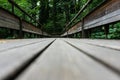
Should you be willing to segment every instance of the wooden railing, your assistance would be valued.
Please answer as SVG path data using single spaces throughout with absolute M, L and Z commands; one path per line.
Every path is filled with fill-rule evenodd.
M 38 21 L 25 11 L 18 5 L 12 0 L 8 0 L 8 1 L 12 6 L 12 13 L 15 14 L 15 7 L 21 11 L 24 15 L 24 17 L 27 16 L 32 20 L 34 21 L 34 24 L 35 22 L 38 26 L 39 24 L 39 27 L 42 27 L 42 24 Z
M 82 32 L 83 37 L 85 33 L 84 31 L 87 30 L 89 30 L 93 28 L 101 26 L 105 26 L 108 27 L 108 25 L 116 22 L 120 21 L 120 0 L 107 0 L 104 2 L 99 6 L 92 11 L 88 14 L 81 20 L 77 23 L 71 28 L 62 35 L 63 36 L 71 35 L 77 33 Z
M 8 12 L 10 11 L 3 9 L 5 8 L 0 7 L 0 27 L 2 28 L 6 28 L 19 31 L 18 38 L 23 38 L 24 34 L 25 33 L 36 34 L 34 35 L 41 36 L 50 36 L 46 33 L 41 31 L 43 30 L 39 29 L 43 26 L 36 20 L 21 8 L 14 2 L 12 0 L 8 0 L 11 4 L 12 5 L 11 9 L 12 7 L 12 12 Z M 38 25 L 40 26 L 38 26 L 34 25 L 31 21 L 31 23 L 20 17 L 19 17 L 16 15 L 15 15 L 14 11 L 15 13 L 14 7 L 18 8 L 22 13 L 23 11 L 23 14 L 27 16 L 32 20 Z

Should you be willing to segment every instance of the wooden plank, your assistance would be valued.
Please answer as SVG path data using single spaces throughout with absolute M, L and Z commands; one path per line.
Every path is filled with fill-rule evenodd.
M 40 42 L 46 41 L 46 39 L 19 39 L 17 40 L 2 40 L 2 43 L 0 43 L 0 52 L 5 51 L 7 50 L 16 48 L 28 45 L 34 44 Z
M 41 34 L 42 36 L 42 31 L 33 25 L 23 20 L 22 21 L 23 31 L 33 33 L 37 34 Z
M 85 22 L 85 29 L 93 28 L 96 27 L 108 24 L 115 22 L 116 22 L 120 21 L 120 13 L 119 15 L 120 11 L 120 5 L 119 7 L 120 3 L 120 0 L 109 0 L 107 3 L 100 6 L 89 14 L 84 18 Z
M 82 22 L 81 21 L 79 22 L 73 26 L 73 27 L 68 30 L 68 35 L 70 35 L 78 32 L 82 30 L 81 25 L 82 27 Z M 65 32 L 62 36 L 67 35 Z
M 102 5 L 97 7 L 97 8 L 84 17 L 84 29 L 89 29 L 94 28 L 100 26 L 106 25 L 107 24 L 111 24 L 117 22 L 119 22 L 120 20 L 120 5 L 119 7 L 120 3 L 120 0 L 110 0 L 108 1 Z M 68 34 L 70 35 L 70 34 L 74 34 L 83 30 L 80 28 L 83 26 L 79 25 L 79 28 L 77 28 L 75 27 L 79 24 L 78 23 L 76 24 L 70 29 L 69 30 Z M 66 36 L 67 34 L 65 33 L 61 36 Z M 78 22 L 80 23 L 82 22 Z
M 93 28 L 99 26 L 106 25 L 104 24 L 109 24 L 115 22 L 120 21 L 120 9 L 118 10 L 117 10 L 106 15 L 102 17 L 89 22 L 90 23 L 85 24 L 85 29 Z
M 20 17 L 17 16 L 4 9 L 0 7 L 0 27 L 5 28 L 7 28 L 16 30 L 20 30 Z M 38 28 L 34 26 L 36 25 L 33 25 L 30 23 L 24 20 L 21 21 L 22 25 L 21 23 L 22 27 L 22 30 L 25 32 L 29 32 L 30 33 L 42 35 L 42 31 Z M 45 35 L 48 36 L 47 32 Z
M 112 71 L 111 71 L 107 68 L 98 62 L 94 60 L 80 51 L 75 48 L 74 48 L 65 42 L 61 39 L 57 39 L 46 51 L 44 51 L 42 55 L 30 66 L 15 80 L 120 80 L 120 76 L 119 76 Z M 93 47 L 92 49 L 94 49 Z
M 85 19 L 85 24 L 86 24 L 96 19 L 98 19 L 102 17 L 111 13 L 120 9 L 120 5 L 119 7 L 120 3 L 120 1 L 118 0 L 111 0 L 107 1 L 100 6 L 99 6 L 94 10 L 91 12 L 86 16 L 85 15 L 84 21 Z
M 51 43 L 54 39 L 50 39 L 42 42 L 41 41 L 37 41 L 37 43 L 26 45 L 20 47 L 14 48 L 1 52 L 0 53 L 0 80 L 13 80 L 12 78 L 20 72 L 24 67 L 28 65 L 28 63 L 30 63 L 29 61 L 35 57 L 41 54 L 40 52 Z M 13 44 L 15 45 L 13 46 L 17 45 L 17 44 Z M 23 41 L 24 43 L 24 40 L 20 40 Z M 29 42 L 30 41 L 26 42 L 29 43 Z M 18 42 L 18 46 L 19 44 Z
M 106 40 L 102 39 L 104 40 L 100 39 L 102 40 L 96 39 L 82 39 L 79 41 L 83 41 L 81 42 L 85 43 L 98 46 L 104 47 L 117 50 L 120 50 L 120 40 Z
M 106 41 L 104 40 L 100 41 L 102 40 L 92 40 L 94 41 L 90 40 L 92 41 L 88 40 L 80 40 L 70 39 L 72 40 L 68 39 L 70 40 L 65 40 L 70 44 L 75 47 L 79 50 L 83 52 L 89 56 L 90 56 L 94 59 L 99 61 L 100 63 L 104 64 L 104 66 L 108 67 L 120 76 L 120 62 L 119 64 L 120 58 L 120 53 L 119 55 L 120 51 L 119 50 L 115 50 L 116 48 L 120 48 L 120 44 L 118 44 L 120 41 L 116 41 L 115 43 L 115 41 L 107 40 Z M 97 45 L 101 45 L 99 44 L 106 46 L 106 49 L 105 47 L 95 46 Z M 94 42 L 93 41 L 95 42 L 94 45 L 90 45 Z M 111 46 L 115 47 L 113 48 L 115 49 L 111 49 Z M 116 45 L 116 47 L 113 46 Z M 103 41 L 105 42 L 102 42 Z
M 0 27 L 2 27 L 14 29 L 19 30 L 19 18 L 11 14 L 0 8 Z

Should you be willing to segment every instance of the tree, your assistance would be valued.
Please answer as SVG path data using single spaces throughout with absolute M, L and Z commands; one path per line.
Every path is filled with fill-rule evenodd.
M 49 16 L 49 0 L 40 0 L 40 7 L 39 20 L 40 23 L 44 24 L 47 20 Z

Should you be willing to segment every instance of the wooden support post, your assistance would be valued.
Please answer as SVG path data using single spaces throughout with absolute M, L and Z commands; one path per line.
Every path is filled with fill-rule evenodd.
M 39 34 L 38 33 L 37 38 L 40 38 Z
M 72 37 L 70 38 L 74 38 L 75 34 L 71 34 Z
M 31 38 L 34 38 L 34 34 L 31 33 Z
M 72 34 L 71 33 L 70 38 L 74 38 L 74 34 Z
M 78 34 L 77 32 L 77 38 L 81 37 L 80 36 L 79 32 Z
M 35 38 L 35 34 L 32 34 L 32 38 Z
M 85 38 L 90 38 L 91 34 L 90 30 L 92 29 L 87 29 L 89 30 L 85 30 Z
M 19 38 L 23 38 L 23 34 L 22 31 L 23 33 L 22 28 L 22 19 L 19 19 L 20 23 L 19 21 Z
M 34 38 L 34 34 L 32 34 L 32 38 Z
M 76 37 L 77 38 L 78 38 L 77 33 L 75 33 Z
M 10 34 L 13 39 L 14 37 L 14 30 L 12 29 L 10 29 Z
M 84 38 L 88 38 L 88 30 L 84 30 Z
M 79 38 L 81 38 L 81 32 L 79 32 Z
M 17 30 L 13 30 L 13 38 L 18 38 L 18 31 Z
M 75 32 L 74 37 L 75 38 L 77 38 L 77 34 Z
M 69 38 L 68 34 L 68 30 L 67 33 L 67 38 Z
M 69 38 L 73 37 L 71 36 L 73 35 L 69 35 Z
M 73 37 L 72 33 L 71 35 L 68 35 L 68 38 L 72 38 Z
M 29 33 L 30 37 L 31 39 L 32 37 L 32 33 Z
M 89 29 L 88 35 L 90 39 L 91 38 L 92 30 L 93 29 Z
M 35 34 L 35 38 L 37 38 L 37 34 Z
M 25 31 L 23 37 L 26 38 L 26 33 Z
M 23 30 L 22 33 L 23 38 L 24 38 L 25 32 Z
M 80 33 L 80 38 L 82 38 L 82 32 L 80 30 L 79 35 Z
M 85 34 L 84 25 L 84 18 L 82 21 L 82 38 L 85 38 Z
M 80 38 L 80 34 L 78 32 L 77 34 L 77 38 Z
M 109 24 L 105 26 L 104 27 L 105 36 L 107 36 L 104 38 L 108 39 L 109 29 Z
M 35 34 L 35 38 L 37 38 L 37 34 Z
M 39 38 L 39 35 L 37 33 L 37 38 Z
M 39 36 L 38 34 L 39 38 L 41 38 L 40 34 Z
M 28 33 L 29 38 L 31 38 L 31 33 Z

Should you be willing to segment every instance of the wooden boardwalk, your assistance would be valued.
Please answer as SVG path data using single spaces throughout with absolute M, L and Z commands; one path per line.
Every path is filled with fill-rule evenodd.
M 120 40 L 106 40 L 78 39 L 67 39 L 63 38 L 57 39 L 51 38 L 49 38 L 44 39 L 32 39 L 12 40 L 1 40 L 0 43 L 0 80 L 120 80 Z

